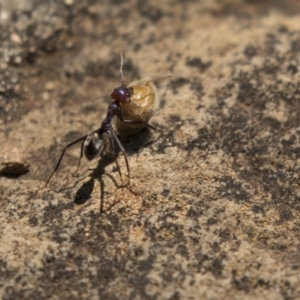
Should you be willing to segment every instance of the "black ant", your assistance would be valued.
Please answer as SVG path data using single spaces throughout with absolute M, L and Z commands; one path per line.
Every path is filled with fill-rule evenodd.
M 154 78 L 142 83 L 138 83 L 135 85 L 131 85 L 127 86 L 124 82 L 123 71 L 123 57 L 122 52 L 120 52 L 121 64 L 120 71 L 122 82 L 121 87 L 115 88 L 110 97 L 115 101 L 110 104 L 108 108 L 107 114 L 100 127 L 91 133 L 80 138 L 70 143 L 64 148 L 56 165 L 53 171 L 47 180 L 45 186 L 46 187 L 54 174 L 59 167 L 66 150 L 77 143 L 82 142 L 81 147 L 81 151 L 75 175 L 78 172 L 83 154 L 84 154 L 87 160 L 93 160 L 97 155 L 101 156 L 111 150 L 115 151 L 115 143 L 116 143 L 120 151 L 124 156 L 125 159 L 128 177 L 128 187 L 130 183 L 130 170 L 127 156 L 124 148 L 112 127 L 114 117 L 117 116 L 120 121 L 125 124 L 135 124 L 143 127 L 148 126 L 152 128 L 154 127 L 147 123 L 152 114 L 145 120 L 138 119 L 134 116 L 129 115 L 131 118 L 124 120 L 122 112 L 122 106 L 134 101 L 132 98 L 134 94 L 134 90 L 135 86 L 143 86 L 149 84 L 156 79 L 169 76 L 169 75 Z M 119 171 L 122 183 L 122 177 L 120 171 Z M 119 170 L 119 168 L 117 161 L 116 162 Z M 138 106 L 140 104 L 134 104 Z

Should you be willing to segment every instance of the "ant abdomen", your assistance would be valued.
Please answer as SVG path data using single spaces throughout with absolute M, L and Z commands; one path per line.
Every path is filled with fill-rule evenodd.
M 88 159 L 86 160 L 91 160 L 98 156 L 101 148 L 103 144 L 101 143 L 103 142 L 101 137 L 100 137 L 98 132 L 94 132 L 89 135 L 88 135 L 83 144 L 85 157 Z

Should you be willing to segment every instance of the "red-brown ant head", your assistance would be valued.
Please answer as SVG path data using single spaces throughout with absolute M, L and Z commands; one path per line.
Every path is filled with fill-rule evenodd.
M 126 103 L 130 101 L 131 100 L 132 92 L 132 88 L 130 88 L 126 86 L 123 85 L 119 87 L 114 89 L 114 90 L 111 94 L 111 98 L 122 103 Z

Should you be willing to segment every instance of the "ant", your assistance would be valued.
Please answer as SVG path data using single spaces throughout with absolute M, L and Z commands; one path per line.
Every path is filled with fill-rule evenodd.
M 115 143 L 116 143 L 120 151 L 124 156 L 128 175 L 128 186 L 130 186 L 130 170 L 127 155 L 124 148 L 112 127 L 112 126 L 115 115 L 121 123 L 133 125 L 134 124 L 142 128 L 148 126 L 154 129 L 154 127 L 147 123 L 147 122 L 152 115 L 151 113 L 148 118 L 137 118 L 137 116 L 129 114 L 129 119 L 124 119 L 122 107 L 132 102 L 136 104 L 133 105 L 140 106 L 132 98 L 135 94 L 135 88 L 139 86 L 148 86 L 152 81 L 171 75 L 165 75 L 147 80 L 149 81 L 127 86 L 124 81 L 123 72 L 123 56 L 120 50 L 120 56 L 121 62 L 120 71 L 122 83 L 120 87 L 114 89 L 110 96 L 114 100 L 108 107 L 107 115 L 98 129 L 87 135 L 81 137 L 65 146 L 53 171 L 50 175 L 46 182 L 45 186 L 46 188 L 55 172 L 57 171 L 67 149 L 81 141 L 81 150 L 76 172 L 74 174 L 78 172 L 83 154 L 84 154 L 87 160 L 91 160 L 98 156 L 101 156 L 111 150 L 115 151 Z M 118 167 L 123 187 L 123 182 L 119 166 L 116 159 L 116 163 Z M 154 88 L 150 91 L 155 96 L 155 91 Z M 148 95 L 142 95 L 143 99 Z M 154 87 L 153 83 L 150 87 Z

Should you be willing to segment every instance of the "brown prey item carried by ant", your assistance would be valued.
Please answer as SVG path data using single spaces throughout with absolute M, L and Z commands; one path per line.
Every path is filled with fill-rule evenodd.
M 121 62 L 120 72 L 122 81 L 121 86 L 117 88 L 115 88 L 110 97 L 115 100 L 119 100 L 122 112 L 123 119 L 133 121 L 124 123 L 120 118 L 115 118 L 115 124 L 117 129 L 119 133 L 124 135 L 133 134 L 141 130 L 147 126 L 153 129 L 155 128 L 148 123 L 149 119 L 152 117 L 158 105 L 158 99 L 156 90 L 155 86 L 153 82 L 160 79 L 172 77 L 168 74 L 151 78 L 145 78 L 141 80 L 134 81 L 127 85 L 124 81 L 123 72 L 123 57 L 122 52 L 120 52 Z

